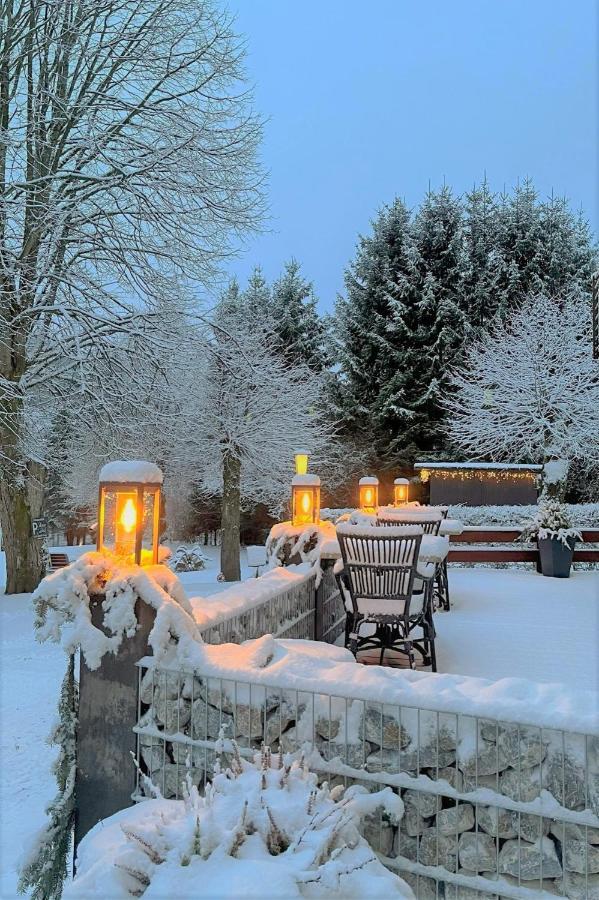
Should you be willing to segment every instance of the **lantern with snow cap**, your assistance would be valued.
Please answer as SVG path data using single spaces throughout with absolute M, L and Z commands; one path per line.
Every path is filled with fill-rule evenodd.
M 373 476 L 365 476 L 359 480 L 359 506 L 362 511 L 368 513 L 375 513 L 378 507 L 378 497 L 379 479 Z
M 97 550 L 111 552 L 126 564 L 150 565 L 158 562 L 158 548 L 161 488 L 163 480 L 162 472 L 154 463 L 138 460 L 108 462 L 100 471 L 97 538 Z
M 398 478 L 394 480 L 394 506 L 400 506 L 406 504 L 409 499 L 409 481 L 405 478 Z
M 303 474 L 296 474 L 292 480 L 292 525 L 301 526 L 319 523 L 320 503 L 320 479 L 317 475 Z

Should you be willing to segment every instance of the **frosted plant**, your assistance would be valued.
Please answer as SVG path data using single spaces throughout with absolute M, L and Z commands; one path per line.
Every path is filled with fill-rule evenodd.
M 105 888 L 116 898 L 145 895 L 159 896 L 162 887 L 169 896 L 238 897 L 242 888 L 249 896 L 276 897 L 412 897 L 411 891 L 399 877 L 385 869 L 357 829 L 362 818 L 380 809 L 396 825 L 403 815 L 403 800 L 389 788 L 373 793 L 360 786 L 330 788 L 326 783 L 320 785 L 304 760 L 272 754 L 265 745 L 250 761 L 243 758 L 235 742 L 228 742 L 230 767 L 218 770 L 202 797 L 188 774 L 183 801 L 148 800 L 128 816 L 121 813 L 103 823 L 102 839 L 108 843 L 95 845 L 98 836 L 92 835 L 84 841 L 83 865 L 66 897 L 83 895 L 92 883 L 100 885 L 102 869 L 106 874 Z
M 488 457 L 495 461 L 542 461 L 545 465 L 545 488 L 550 495 L 562 498 L 569 464 L 577 458 L 599 460 L 599 365 L 592 357 L 589 304 L 576 296 L 559 299 L 538 295 L 529 297 L 518 311 L 496 322 L 491 331 L 467 351 L 464 367 L 453 372 L 451 392 L 445 401 L 449 434 L 455 446 L 470 456 Z

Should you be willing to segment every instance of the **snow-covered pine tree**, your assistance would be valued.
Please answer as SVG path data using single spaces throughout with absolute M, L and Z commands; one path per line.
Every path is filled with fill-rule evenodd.
M 325 330 L 317 309 L 317 301 L 314 295 L 312 284 L 303 277 L 300 264 L 292 258 L 285 266 L 282 275 L 273 284 L 270 308 L 270 313 L 283 356 L 290 363 L 304 364 L 314 371 L 321 372 L 325 366 Z
M 68 873 L 68 859 L 75 814 L 76 734 L 78 710 L 78 689 L 74 674 L 74 655 L 70 655 L 66 672 L 63 680 L 58 707 L 59 721 L 47 741 L 60 747 L 59 753 L 53 766 L 59 792 L 47 808 L 48 822 L 38 833 L 27 855 L 23 860 L 20 868 L 19 893 L 31 892 L 29 896 L 34 900 L 60 900 L 65 879 Z
M 429 191 L 414 221 L 414 233 L 419 269 L 419 298 L 411 317 L 411 333 L 395 383 L 400 380 L 405 404 L 410 413 L 405 416 L 405 426 L 394 435 L 390 448 L 394 455 L 406 460 L 418 452 L 441 449 L 443 442 L 441 423 L 443 418 L 442 402 L 449 385 L 448 371 L 453 364 L 468 331 L 468 323 L 462 307 L 461 286 L 464 263 L 463 250 L 463 219 L 461 202 L 446 185 L 438 192 Z
M 505 301 L 501 286 L 501 278 L 505 263 L 499 246 L 498 213 L 496 197 L 491 191 L 485 178 L 480 186 L 475 186 L 464 196 L 463 257 L 463 263 L 460 294 L 462 298 L 462 305 L 471 328 L 477 330 L 485 327 L 498 310 L 503 309 Z
M 410 212 L 403 201 L 398 198 L 389 206 L 384 206 L 372 224 L 372 233 L 359 239 L 354 259 L 345 272 L 346 296 L 338 298 L 336 306 L 336 326 L 337 354 L 341 369 L 334 400 L 347 432 L 354 435 L 370 448 L 373 463 L 388 457 L 390 443 L 411 413 L 405 409 L 411 398 L 405 396 L 401 379 L 396 376 L 406 368 L 409 343 L 415 326 L 414 312 L 416 303 L 419 266 L 413 239 Z
M 248 280 L 247 286 L 243 292 L 243 298 L 247 310 L 252 313 L 261 317 L 268 317 L 272 315 L 272 292 L 264 276 L 260 266 L 255 266 Z

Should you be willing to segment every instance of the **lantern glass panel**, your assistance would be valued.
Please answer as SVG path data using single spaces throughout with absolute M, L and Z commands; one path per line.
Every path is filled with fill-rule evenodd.
M 394 484 L 394 501 L 396 505 L 404 504 L 408 502 L 408 484 Z
M 110 551 L 124 561 L 133 563 L 135 559 L 137 512 L 137 492 L 130 490 L 104 490 L 103 495 L 103 503 L 101 547 Z
M 308 465 L 308 454 L 299 452 L 295 454 L 295 470 L 297 475 L 303 475 L 307 473 Z
M 157 544 L 157 527 L 159 511 L 159 495 L 157 491 L 144 491 L 143 502 L 143 517 L 141 539 L 141 564 L 151 564 L 155 558 L 155 547 Z
M 293 486 L 293 498 L 292 521 L 293 525 L 304 525 L 317 523 L 319 518 L 320 492 L 319 488 L 315 486 L 307 485 L 305 486 Z
M 360 486 L 360 508 L 367 512 L 374 512 L 378 506 L 378 485 L 369 484 Z

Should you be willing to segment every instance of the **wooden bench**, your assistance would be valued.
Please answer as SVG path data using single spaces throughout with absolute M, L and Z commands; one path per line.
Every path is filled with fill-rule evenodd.
M 522 532 L 521 528 L 497 526 L 466 526 L 460 535 L 452 535 L 448 557 L 448 562 L 476 563 L 485 562 L 499 563 L 518 562 L 530 562 L 535 564 L 539 563 L 539 552 L 535 545 L 518 543 Z M 599 563 L 599 547 L 583 547 L 577 542 L 574 553 L 574 562 L 586 562 Z M 582 541 L 586 544 L 599 544 L 599 529 L 581 528 Z M 500 543 L 512 545 L 510 546 L 480 546 Z M 460 545 L 478 545 L 476 546 L 453 546 Z
M 49 552 L 49 563 L 48 568 L 50 572 L 54 572 L 58 569 L 63 568 L 69 565 L 70 561 L 66 553 Z

